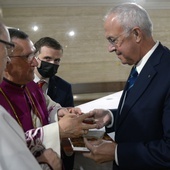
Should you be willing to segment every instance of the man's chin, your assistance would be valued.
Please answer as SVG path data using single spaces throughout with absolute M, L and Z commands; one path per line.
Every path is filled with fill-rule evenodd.
M 128 64 L 126 60 L 119 58 L 122 64 Z
M 123 65 L 128 64 L 129 64 L 127 60 L 121 56 L 118 56 L 118 57 Z

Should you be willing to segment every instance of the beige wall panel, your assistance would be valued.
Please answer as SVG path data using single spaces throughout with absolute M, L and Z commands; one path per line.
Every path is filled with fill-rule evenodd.
M 68 64 L 62 65 L 62 67 L 59 72 L 62 74 L 68 75 L 69 77 L 67 78 L 71 81 L 69 82 L 78 83 L 84 83 L 88 82 L 86 81 L 87 79 L 89 83 L 90 82 L 105 82 L 120 81 L 125 81 L 129 73 L 129 67 L 120 65 L 121 64 L 110 62 L 92 62 L 94 63 L 90 63 L 70 64 L 72 65 Z M 66 68 L 67 66 L 67 70 Z
M 3 8 L 3 14 L 5 22 L 8 26 L 17 27 L 29 34 L 33 42 L 44 36 L 50 36 L 56 39 L 63 45 L 64 49 L 64 55 L 58 74 L 62 77 L 68 81 L 72 83 L 93 82 L 122 81 L 126 81 L 128 75 L 130 70 L 130 66 L 123 66 L 114 54 L 110 54 L 107 50 L 107 46 L 108 44 L 104 37 L 103 22 L 103 17 L 106 12 L 110 7 L 108 6 L 87 6 L 75 7 L 71 6 L 69 7 L 59 6 L 61 7 L 23 8 Z M 170 47 L 170 10 L 160 10 L 149 9 L 149 13 L 154 24 L 154 32 L 155 40 L 159 40 L 166 46 Z M 32 31 L 32 25 L 37 24 L 39 27 L 39 31 L 36 32 Z M 72 30 L 76 31 L 75 37 L 69 37 L 68 32 Z

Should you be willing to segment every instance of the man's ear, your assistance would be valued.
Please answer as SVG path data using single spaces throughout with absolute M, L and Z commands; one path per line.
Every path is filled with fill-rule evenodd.
M 137 28 L 134 28 L 132 32 L 133 32 L 133 34 L 136 40 L 136 42 L 140 42 L 142 36 L 141 32 L 142 33 L 140 29 L 141 28 L 135 27 Z
M 134 30 L 134 36 L 136 36 L 137 38 L 138 34 L 137 30 Z
M 9 56 L 7 56 L 7 61 L 6 66 L 4 70 L 4 72 L 8 72 L 8 70 L 10 66 L 11 60 Z
M 8 55 L 7 57 L 7 63 L 8 65 L 11 61 L 11 59 Z

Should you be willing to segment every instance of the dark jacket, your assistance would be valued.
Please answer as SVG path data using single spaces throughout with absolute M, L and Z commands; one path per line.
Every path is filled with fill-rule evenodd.
M 67 82 L 61 78 L 57 76 L 54 76 L 49 79 L 48 91 L 47 93 L 51 98 L 51 99 L 58 103 L 63 107 L 70 107 L 74 106 L 74 104 L 72 90 L 71 84 Z
M 115 170 L 143 170 L 170 169 L 170 51 L 165 47 L 160 44 L 159 45 L 148 60 L 138 77 L 134 85 L 130 91 L 125 101 L 124 106 L 120 115 L 119 113 L 123 98 L 125 92 L 123 92 L 118 109 L 115 115 L 115 124 L 111 129 L 107 129 L 108 132 L 114 130 L 115 130 L 115 140 L 118 144 L 117 153 L 118 157 L 119 167 L 114 163 L 113 168 Z

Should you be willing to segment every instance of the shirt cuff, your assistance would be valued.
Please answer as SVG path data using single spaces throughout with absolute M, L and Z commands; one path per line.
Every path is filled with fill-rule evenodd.
M 116 145 L 115 150 L 115 161 L 117 165 L 119 165 L 118 162 L 117 149 L 118 145 Z
M 111 120 L 110 124 L 109 124 L 105 127 L 110 128 L 113 126 L 114 120 L 113 114 L 109 109 L 108 111 L 110 115 L 111 119 Z

